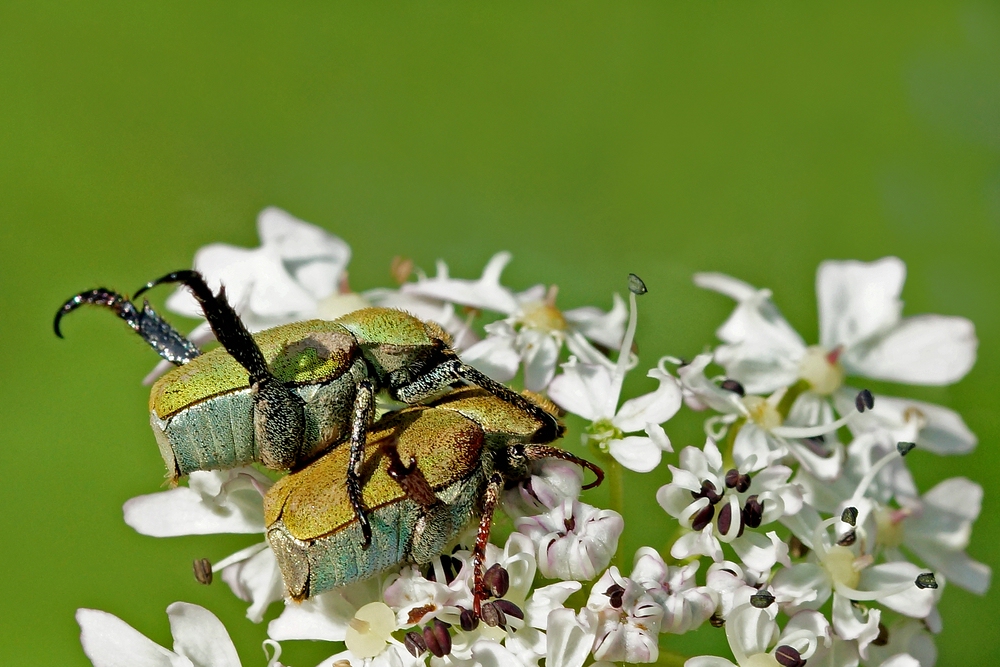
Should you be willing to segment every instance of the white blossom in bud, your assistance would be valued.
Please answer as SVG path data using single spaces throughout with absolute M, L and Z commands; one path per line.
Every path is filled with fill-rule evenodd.
M 190 474 L 187 487 L 180 486 L 166 491 L 141 496 L 128 500 L 123 508 L 126 523 L 142 534 L 158 537 L 228 533 L 264 533 L 263 496 L 273 482 L 253 468 L 244 467 L 223 471 L 197 471 Z M 262 541 L 214 563 L 211 568 L 222 577 L 238 597 L 251 603 L 246 616 L 255 623 L 260 622 L 268 606 L 283 597 L 284 588 L 277 562 L 267 543 Z
M 758 589 L 747 581 L 750 575 L 738 564 L 730 561 L 719 561 L 711 564 L 708 569 L 706 577 L 706 584 L 718 597 L 719 602 L 716 612 L 720 618 L 727 619 L 734 609 L 750 602 L 750 597 L 758 593 Z
M 595 637 L 592 653 L 595 659 L 616 662 L 638 663 L 655 662 L 658 657 L 658 639 L 663 613 L 662 607 L 636 582 L 621 575 L 616 567 L 612 567 L 594 584 L 586 608 L 596 614 Z
M 719 595 L 709 587 L 696 585 L 695 576 L 700 564 L 697 560 L 677 568 L 668 566 L 654 549 L 642 546 L 636 553 L 630 578 L 644 589 L 662 608 L 664 612 L 661 628 L 663 633 L 682 634 L 695 629 L 712 616 L 718 606 Z
M 561 505 L 567 500 L 573 501 L 579 498 L 583 486 L 584 473 L 580 466 L 570 461 L 549 458 L 531 463 L 531 475 L 528 481 L 517 484 L 503 493 L 503 507 L 506 514 L 514 519 L 551 510 Z
M 126 664 L 132 667 L 240 667 L 241 663 L 233 643 L 221 621 L 212 613 L 200 606 L 183 602 L 175 602 L 166 608 L 174 641 L 172 652 L 158 645 L 112 614 L 92 609 L 78 609 L 76 619 L 81 628 L 81 642 L 84 652 L 95 667 L 118 667 Z
M 619 538 L 624 528 L 624 521 L 620 514 L 612 510 L 602 510 L 580 502 L 567 499 L 556 507 L 543 514 L 523 517 L 515 521 L 516 530 L 530 538 L 537 548 L 536 556 L 539 570 L 545 577 L 566 580 L 590 580 L 607 567 L 617 548 Z

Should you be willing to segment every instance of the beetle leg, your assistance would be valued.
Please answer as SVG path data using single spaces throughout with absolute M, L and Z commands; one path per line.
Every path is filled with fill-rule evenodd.
M 374 387 L 369 380 L 358 382 L 351 427 L 350 452 L 346 484 L 351 505 L 358 519 L 363 534 L 363 548 L 366 549 L 370 546 L 372 538 L 371 529 L 363 501 L 361 476 L 364 459 L 367 431 L 372 421 L 375 403 Z
M 422 472 L 417 466 L 415 458 L 411 457 L 408 465 L 403 465 L 394 441 L 384 449 L 389 457 L 388 476 L 399 484 L 410 500 L 425 508 L 432 506 L 438 502 L 437 498 Z
M 455 358 L 438 365 L 412 382 L 397 389 L 396 398 L 411 405 L 426 400 L 445 387 L 458 380 L 477 386 L 518 409 L 531 415 L 545 425 L 533 436 L 537 442 L 551 442 L 561 437 L 565 433 L 565 428 L 558 418 L 545 410 L 535 403 L 501 383 L 497 382 L 473 367 Z
M 63 316 L 83 305 L 95 305 L 107 307 L 127 323 L 162 358 L 177 365 L 183 365 L 201 354 L 197 346 L 165 321 L 144 301 L 141 311 L 124 296 L 105 288 L 98 288 L 72 296 L 57 312 L 53 324 L 56 335 L 61 338 L 60 322 Z
M 482 601 L 489 596 L 490 592 L 484 582 L 484 568 L 486 547 L 489 540 L 493 516 L 499 500 L 500 492 L 503 487 L 503 478 L 500 473 L 494 472 L 489 481 L 484 494 L 482 513 L 477 532 L 476 542 L 473 549 L 472 560 L 474 570 L 473 597 L 473 611 L 477 618 L 481 618 Z
M 236 311 L 226 299 L 224 286 L 215 295 L 200 273 L 192 270 L 182 270 L 167 275 L 148 283 L 138 291 L 137 295 L 157 285 L 165 283 L 180 283 L 189 288 L 199 303 L 217 339 L 231 356 L 247 370 L 254 400 L 254 429 L 262 463 L 272 469 L 294 468 L 300 458 L 305 428 L 304 401 L 272 375 L 262 352 Z
M 555 447 L 545 445 L 525 444 L 523 448 L 525 458 L 529 461 L 535 461 L 550 458 L 556 458 L 568 461 L 578 465 L 593 472 L 596 477 L 595 481 L 582 487 L 583 490 L 593 488 L 601 484 L 604 478 L 604 473 L 601 468 L 587 460 L 578 457 L 565 450 Z

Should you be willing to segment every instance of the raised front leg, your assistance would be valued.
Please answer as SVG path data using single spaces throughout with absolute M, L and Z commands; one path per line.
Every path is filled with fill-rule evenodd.
M 484 580 L 486 547 L 489 541 L 493 516 L 499 501 L 500 493 L 503 487 L 503 476 L 495 472 L 491 477 L 484 494 L 482 510 L 472 557 L 473 573 L 473 612 L 475 617 L 483 619 L 489 625 L 497 625 L 492 622 L 489 614 L 484 618 L 482 610 L 483 601 L 489 598 L 491 593 Z
M 183 365 L 201 354 L 200 350 L 189 340 L 164 320 L 145 301 L 141 311 L 126 297 L 105 288 L 99 288 L 73 295 L 57 312 L 53 324 L 56 335 L 61 338 L 60 322 L 63 316 L 83 305 L 94 305 L 108 308 L 124 321 L 162 358 L 177 365 Z
M 456 381 L 462 381 L 479 387 L 518 409 L 531 415 L 545 425 L 534 435 L 538 442 L 550 442 L 560 438 L 566 429 L 556 417 L 528 399 L 484 374 L 473 367 L 455 358 L 440 364 L 408 384 L 396 389 L 396 397 L 405 403 L 414 404 L 427 400 Z
M 162 283 L 180 283 L 189 288 L 199 303 L 217 339 L 229 354 L 247 370 L 254 401 L 254 429 L 261 462 L 269 468 L 284 469 L 296 467 L 302 452 L 305 429 L 304 401 L 272 375 L 261 350 L 236 312 L 226 299 L 224 286 L 216 296 L 211 290 L 200 273 L 189 269 L 172 273 L 148 283 L 135 294 L 138 295 L 151 288 Z
M 372 536 L 366 509 L 363 502 L 361 473 L 363 468 L 367 432 L 373 420 L 375 401 L 374 387 L 370 381 L 364 380 L 358 383 L 351 426 L 350 453 L 346 484 L 351 505 L 358 519 L 363 534 L 363 548 L 367 549 L 371 544 Z

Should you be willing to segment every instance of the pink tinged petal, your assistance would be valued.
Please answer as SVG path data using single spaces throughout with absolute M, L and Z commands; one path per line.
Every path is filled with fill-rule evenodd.
M 606 367 L 579 363 L 573 358 L 567 363 L 562 365 L 563 373 L 554 378 L 549 385 L 548 392 L 550 399 L 564 409 L 591 421 L 613 417 L 606 413 L 611 397 L 611 373 Z
M 567 580 L 589 580 L 606 567 L 617 549 L 618 541 L 624 527 L 622 516 L 612 510 L 601 510 L 582 503 L 567 500 L 560 506 L 543 515 L 518 519 L 515 523 L 516 530 L 537 545 L 537 563 L 539 571 L 546 577 Z
M 538 331 L 522 331 L 520 341 L 525 344 L 521 352 L 525 367 L 525 386 L 529 391 L 540 392 L 546 388 L 553 377 L 561 346 L 555 338 L 547 333 Z
M 843 363 L 850 374 L 903 383 L 927 385 L 946 385 L 958 381 L 968 373 L 975 361 L 978 342 L 973 323 L 964 318 L 933 315 L 922 315 L 905 319 L 890 331 L 873 340 L 846 350 L 843 356 Z
M 490 334 L 484 339 L 468 348 L 462 355 L 462 360 L 476 368 L 498 382 L 506 382 L 512 379 L 516 374 L 522 358 L 514 346 L 515 341 L 513 336 Z
M 823 261 L 817 269 L 816 287 L 820 324 L 820 344 L 830 351 L 839 345 L 848 347 L 874 334 L 887 330 L 896 325 L 900 317 L 902 303 L 899 298 L 906 275 L 906 265 L 897 257 L 886 257 L 870 263 L 855 261 Z
M 614 293 L 612 310 L 606 312 L 594 307 L 583 307 L 562 312 L 563 316 L 572 327 L 591 340 L 607 348 L 614 349 L 620 347 L 628 315 L 625 302 L 619 294 Z
M 614 439 L 608 442 L 609 454 L 623 466 L 635 472 L 644 473 L 654 470 L 660 463 L 662 451 L 650 438 L 642 436 L 629 436 L 622 439 Z
M 767 571 L 777 563 L 781 562 L 786 565 L 790 565 L 788 558 L 788 545 L 779 539 L 775 531 L 768 532 L 766 536 L 752 531 L 747 531 L 741 536 L 732 541 L 731 545 L 742 562 L 750 569 L 760 572 Z
M 240 667 L 240 661 L 235 648 L 222 622 L 213 614 L 203 607 L 183 602 L 176 602 L 167 607 L 167 611 L 174 640 L 174 651 L 180 655 L 188 658 L 197 667 Z
M 592 620 L 588 623 L 588 617 L 594 614 L 580 614 L 584 618 L 579 618 L 573 609 L 558 608 L 548 614 L 546 640 L 546 667 L 582 667 L 594 644 L 595 634 Z
M 103 611 L 83 608 L 77 610 L 76 619 L 81 628 L 81 642 L 84 652 L 95 667 L 191 667 L 190 661 L 158 645 L 115 616 Z
M 647 424 L 660 424 L 668 420 L 679 410 L 682 400 L 682 394 L 679 384 L 673 377 L 655 368 L 647 372 L 647 377 L 657 379 L 660 383 L 659 387 L 652 392 L 627 401 L 623 404 L 612 420 L 615 426 L 626 433 L 643 430 Z

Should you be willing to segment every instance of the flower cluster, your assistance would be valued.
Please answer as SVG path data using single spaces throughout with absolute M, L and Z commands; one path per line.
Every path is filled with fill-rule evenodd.
M 281 642 L 308 639 L 334 643 L 323 666 L 497 665 L 563 667 L 657 662 L 670 635 L 724 625 L 733 659 L 704 655 L 686 660 L 687 667 L 803 667 L 934 665 L 933 635 L 942 628 L 936 606 L 946 581 L 981 595 L 989 587 L 990 569 L 964 553 L 981 505 L 982 488 L 965 478 L 948 479 L 921 496 L 904 462 L 907 454 L 967 454 L 977 442 L 958 414 L 944 407 L 851 387 L 847 378 L 930 385 L 955 383 L 971 369 L 977 351 L 973 325 L 963 318 L 928 315 L 903 318 L 900 298 L 906 270 L 901 260 L 889 257 L 872 263 L 824 261 L 817 274 L 821 342 L 808 346 L 781 315 L 768 292 L 722 274 L 696 274 L 695 283 L 736 300 L 736 309 L 716 333 L 723 344 L 687 362 L 668 355 L 645 367 L 632 351 L 644 283 L 630 275 L 628 301 L 612 293 L 611 308 L 558 309 L 554 284 L 516 292 L 500 282 L 511 255 L 496 253 L 477 280 L 453 278 L 442 261 L 430 277 L 402 259 L 393 263 L 398 286 L 353 293 L 346 278 L 351 249 L 342 240 L 272 207 L 258 217 L 261 247 L 250 250 L 218 244 L 199 250 L 193 264 L 214 290 L 224 284 L 228 298 L 251 331 L 309 318 L 333 318 L 370 305 L 402 309 L 442 326 L 465 361 L 501 383 L 513 380 L 587 422 L 580 435 L 583 456 L 597 459 L 613 481 L 612 504 L 619 508 L 623 469 L 646 474 L 666 461 L 671 477 L 654 498 L 664 511 L 655 545 L 675 536 L 665 553 L 646 546 L 636 552 L 626 577 L 617 548 L 625 523 L 621 513 L 582 502 L 583 472 L 569 460 L 549 459 L 532 464 L 530 479 L 504 490 L 501 504 L 513 527 L 503 544 L 486 546 L 484 591 L 475 589 L 474 527 L 426 565 L 399 564 L 378 575 L 297 602 L 286 600 L 281 614 L 269 623 L 264 649 L 270 667 L 280 666 Z M 133 499 L 125 505 L 125 521 L 140 533 L 159 537 L 224 533 L 265 533 L 263 498 L 274 481 L 252 467 L 191 473 L 187 485 Z M 241 664 L 219 619 L 199 606 L 178 602 L 168 608 L 175 650 L 161 648 L 109 613 L 79 610 L 84 651 L 95 664 L 230 666 Z M 286 593 L 278 562 L 266 540 L 214 563 L 195 564 L 203 580 L 215 573 L 248 605 L 247 618 L 257 623 Z M 674 450 L 663 426 L 683 407 L 706 412 L 704 445 Z M 654 382 L 646 394 L 622 400 L 623 380 L 638 367 Z M 187 292 L 179 289 L 166 303 L 173 311 L 197 317 L 201 310 Z M 199 345 L 212 339 L 205 324 L 191 334 Z M 486 311 L 496 317 L 483 327 L 476 320 Z

